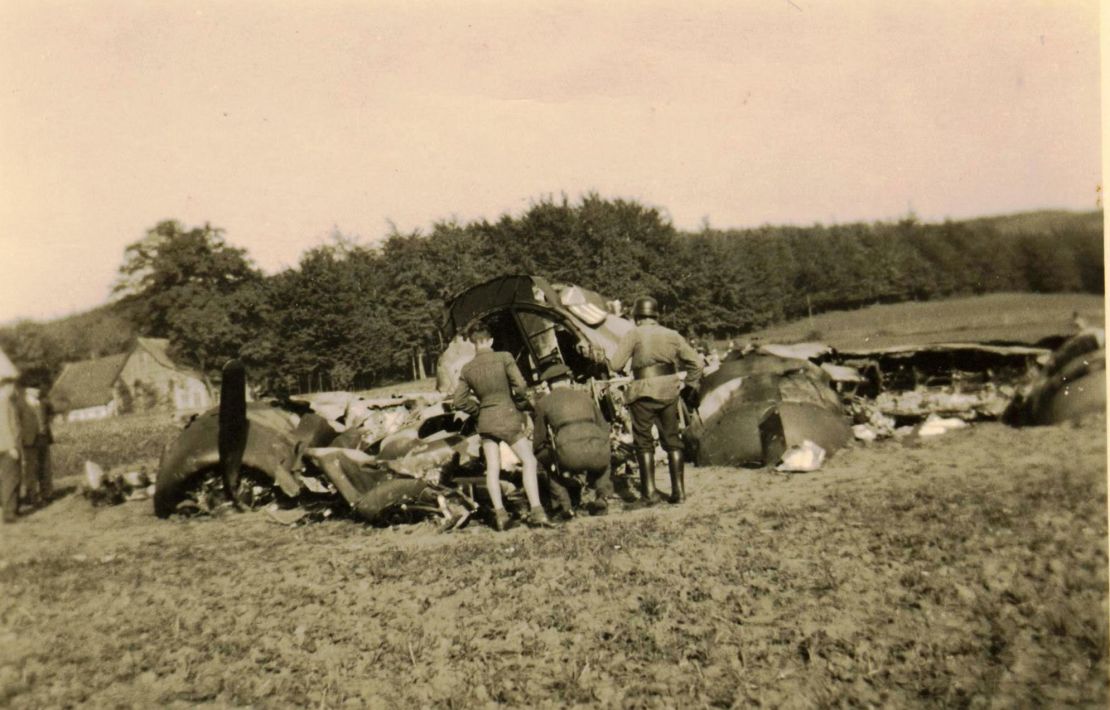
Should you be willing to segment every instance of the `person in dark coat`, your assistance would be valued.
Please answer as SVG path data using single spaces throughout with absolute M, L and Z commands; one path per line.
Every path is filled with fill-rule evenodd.
M 48 458 L 48 446 L 45 442 L 49 436 L 49 425 L 46 421 L 36 390 L 25 387 L 25 383 L 21 380 L 16 383 L 15 398 L 20 418 L 23 503 L 33 508 L 47 502 L 52 494 L 52 485 L 49 481 Z
M 17 516 L 21 471 L 20 465 L 22 445 L 20 411 L 15 399 L 15 376 L 0 375 L 0 519 L 4 523 L 16 522 Z
M 621 372 L 630 362 L 633 379 L 624 392 L 633 423 L 633 436 L 640 473 L 640 505 L 651 506 L 663 497 L 655 489 L 653 424 L 658 430 L 662 447 L 667 452 L 672 492 L 669 502 L 680 503 L 685 499 L 683 448 L 679 428 L 679 395 L 690 408 L 697 408 L 697 388 L 702 375 L 701 359 L 680 334 L 657 323 L 658 307 L 655 298 L 643 297 L 636 300 L 632 314 L 636 324 L 621 340 L 608 366 L 614 371 Z M 685 384 L 678 376 L 680 369 L 686 372 Z
M 462 367 L 453 400 L 453 408 L 478 418 L 477 428 L 486 465 L 486 484 L 494 509 L 494 527 L 502 531 L 508 526 L 509 516 L 504 507 L 500 484 L 501 459 L 500 444 L 506 443 L 521 461 L 524 486 L 531 510 L 526 522 L 532 526 L 544 527 L 551 526 L 541 505 L 537 474 L 537 463 L 532 451 L 532 444 L 526 434 L 526 415 L 519 404 L 526 401 L 526 382 L 510 354 L 493 350 L 493 338 L 486 326 L 477 326 L 469 335 L 477 350 L 474 358 Z
M 572 516 L 572 503 L 566 484 L 573 484 L 575 475 L 585 475 L 587 486 L 595 492 L 595 499 L 585 506 L 592 515 L 604 515 L 608 510 L 607 498 L 613 494 L 610 472 L 609 426 L 594 399 L 587 392 L 573 388 L 570 369 L 565 364 L 556 364 L 546 369 L 540 378 L 551 387 L 551 392 L 537 401 L 535 408 L 534 450 L 539 461 L 549 473 L 549 490 L 562 514 Z

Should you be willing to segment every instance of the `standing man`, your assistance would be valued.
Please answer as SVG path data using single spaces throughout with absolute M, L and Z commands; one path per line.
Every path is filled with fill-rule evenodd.
M 625 391 L 633 424 L 634 445 L 640 470 L 640 506 L 652 506 L 662 498 L 655 488 L 653 424 L 657 426 L 662 446 L 667 453 L 671 483 L 671 503 L 679 504 L 685 500 L 683 450 L 679 427 L 679 401 L 680 395 L 690 408 L 696 408 L 698 401 L 697 387 L 702 375 L 701 359 L 681 335 L 657 323 L 658 305 L 653 297 L 640 297 L 635 302 L 632 313 L 636 326 L 623 337 L 609 365 L 613 371 L 623 371 L 630 359 L 633 379 Z M 680 368 L 686 372 L 685 387 L 677 374 Z
M 570 369 L 564 364 L 555 364 L 546 369 L 540 377 L 551 387 L 551 392 L 535 404 L 534 450 L 537 458 L 547 469 L 555 468 L 549 478 L 552 497 L 556 499 L 565 513 L 572 514 L 571 500 L 565 484 L 572 474 L 585 474 L 588 487 L 595 491 L 595 500 L 587 504 L 587 510 L 593 515 L 605 515 L 608 511 L 607 498 L 613 494 L 610 472 L 609 428 L 595 400 L 586 392 L 573 388 Z
M 21 461 L 22 465 L 23 502 L 33 508 L 39 506 L 44 492 L 40 483 L 42 473 L 38 448 L 42 431 L 37 397 L 33 397 L 22 381 L 18 381 L 15 390 L 15 400 L 20 419 Z
M 48 399 L 42 395 L 41 390 L 35 390 L 36 404 L 35 412 L 38 416 L 39 426 L 39 434 L 36 443 L 36 453 L 38 457 L 38 469 L 39 493 L 43 503 L 49 503 L 53 498 L 54 493 L 53 484 L 53 472 L 51 458 L 51 447 L 54 441 L 52 431 L 51 420 L 53 416 L 53 410 Z
M 15 401 L 15 376 L 5 377 L 0 376 L 0 515 L 3 523 L 12 523 L 16 521 L 21 476 L 20 465 L 21 442 L 20 427 L 20 414 Z
M 526 434 L 526 417 L 516 402 L 526 400 L 526 383 L 510 353 L 493 351 L 493 337 L 485 325 L 477 325 L 469 335 L 477 350 L 474 358 L 462 367 L 453 400 L 453 408 L 479 417 L 477 427 L 486 464 L 486 484 L 494 509 L 494 528 L 500 531 L 507 529 L 509 517 L 502 500 L 500 481 L 501 462 L 500 443 L 505 442 L 522 462 L 524 488 L 531 508 L 526 523 L 536 527 L 552 527 L 541 505 L 537 475 L 537 463 L 532 451 L 532 445 Z

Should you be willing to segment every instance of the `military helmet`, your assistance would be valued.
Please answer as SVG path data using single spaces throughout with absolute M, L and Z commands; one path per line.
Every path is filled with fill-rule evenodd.
M 632 312 L 633 319 L 648 318 L 658 318 L 658 305 L 656 300 L 648 295 L 637 299 L 634 304 Z

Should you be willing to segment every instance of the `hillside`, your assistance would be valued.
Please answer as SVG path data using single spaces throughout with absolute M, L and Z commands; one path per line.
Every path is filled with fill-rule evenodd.
M 1101 210 L 1085 212 L 1076 212 L 1061 210 L 1043 210 L 1004 215 L 985 217 L 969 220 L 968 223 L 974 225 L 978 224 L 989 225 L 1003 234 L 1024 234 L 1051 233 L 1074 229 L 1083 230 L 1091 229 L 1102 230 L 1104 217 Z
M 833 311 L 751 333 L 743 339 L 758 339 L 764 342 L 790 343 L 817 340 L 840 349 L 876 348 L 913 343 L 984 341 L 1034 344 L 1046 338 L 1075 333 L 1073 314 L 1077 313 L 1093 326 L 1104 322 L 1104 300 L 1102 296 L 1086 294 L 1027 294 L 1002 293 L 937 301 L 878 305 L 851 311 Z

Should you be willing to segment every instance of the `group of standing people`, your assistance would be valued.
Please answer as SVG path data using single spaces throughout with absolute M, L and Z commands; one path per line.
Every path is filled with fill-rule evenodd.
M 486 486 L 493 505 L 493 527 L 499 531 L 508 528 L 510 517 L 504 506 L 500 480 L 501 465 L 500 444 L 505 443 L 521 461 L 524 489 L 531 509 L 524 522 L 537 528 L 552 525 L 541 503 L 538 469 L 543 464 L 554 509 L 567 518 L 574 514 L 567 485 L 582 481 L 594 497 L 584 505 L 589 513 L 600 516 L 608 511 L 607 499 L 613 495 L 610 465 L 609 426 L 591 394 L 575 386 L 570 369 L 562 364 L 551 365 L 540 375 L 551 391 L 534 402 L 534 437 L 528 438 L 528 400 L 525 381 L 511 354 L 493 350 L 493 334 L 481 324 L 468 335 L 476 348 L 475 357 L 462 368 L 452 402 L 456 410 L 477 417 L 477 428 L 486 465 Z M 632 507 L 650 506 L 665 500 L 678 505 L 685 500 L 683 444 L 680 435 L 681 401 L 695 409 L 702 368 L 699 356 L 680 334 L 658 323 L 658 306 L 654 298 L 642 297 L 635 302 L 632 316 L 637 325 L 622 338 L 607 367 L 618 373 L 630 366 L 632 379 L 625 392 L 633 425 L 633 439 L 639 471 L 640 496 Z M 666 498 L 656 490 L 653 427 L 658 431 L 661 445 L 667 453 L 671 482 L 671 497 Z
M 21 500 L 27 506 L 36 507 L 49 501 L 53 495 L 50 447 L 53 441 L 48 404 L 38 397 L 37 391 L 23 386 L 15 376 L 0 377 L 0 519 L 4 524 L 16 521 Z

